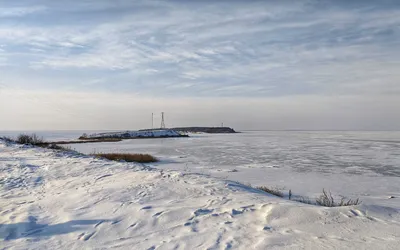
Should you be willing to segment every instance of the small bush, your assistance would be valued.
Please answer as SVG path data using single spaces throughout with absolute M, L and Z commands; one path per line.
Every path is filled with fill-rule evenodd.
M 83 135 L 78 138 L 80 139 L 88 139 L 88 136 L 85 132 Z
M 323 188 L 323 193 L 321 194 L 319 198 L 316 199 L 316 203 L 321 206 L 329 207 L 333 207 L 346 206 L 358 205 L 362 202 L 359 201 L 359 199 L 354 200 L 350 199 L 346 200 L 345 198 L 342 198 L 340 202 L 336 202 L 332 196 L 330 192 L 326 192 Z
M 44 143 L 44 142 L 43 138 L 38 137 L 36 134 L 29 135 L 25 134 L 20 134 L 15 141 L 16 143 L 30 145 L 39 145 Z
M 97 157 L 104 158 L 115 161 L 122 161 L 131 162 L 146 163 L 156 162 L 159 160 L 154 157 L 148 154 L 134 154 L 124 153 L 126 154 L 120 153 L 99 153 L 95 154 L 92 154 Z
M 275 188 L 269 188 L 265 186 L 260 186 L 256 188 L 258 189 L 271 194 L 282 198 L 283 196 L 284 198 L 284 194 L 279 189 Z

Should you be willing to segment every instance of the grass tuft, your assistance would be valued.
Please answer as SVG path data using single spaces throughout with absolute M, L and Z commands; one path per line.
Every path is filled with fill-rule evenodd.
M 105 158 L 109 160 L 118 161 L 134 162 L 143 163 L 149 163 L 156 162 L 159 160 L 158 159 L 148 154 L 140 154 L 122 153 L 98 153 L 92 155 L 97 157 L 104 158 Z
M 340 202 L 336 202 L 333 197 L 331 193 L 324 190 L 323 188 L 323 193 L 321 194 L 319 198 L 316 199 L 316 203 L 321 206 L 330 207 L 350 206 L 354 205 L 358 205 L 362 202 L 359 201 L 359 199 L 354 200 L 350 199 L 347 200 L 344 198 L 341 199 Z
M 258 186 L 260 187 L 255 187 L 258 189 L 271 194 L 282 198 L 283 196 L 284 198 L 284 194 L 277 188 L 269 188 L 265 186 Z

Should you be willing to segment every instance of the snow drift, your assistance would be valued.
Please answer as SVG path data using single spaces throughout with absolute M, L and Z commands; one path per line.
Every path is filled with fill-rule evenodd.
M 0 142 L 0 248 L 23 249 L 106 249 L 110 248 L 127 249 L 320 249 L 397 249 L 400 238 L 400 221 L 399 210 L 365 204 L 353 207 L 327 208 L 298 203 L 274 197 L 262 192 L 234 182 L 225 181 L 198 174 L 183 174 L 179 172 L 156 170 L 142 165 L 107 161 L 71 153 L 63 153 L 45 149 L 14 145 L 8 146 Z

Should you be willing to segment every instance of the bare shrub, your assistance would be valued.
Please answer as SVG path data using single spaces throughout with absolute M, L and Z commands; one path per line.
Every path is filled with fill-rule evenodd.
M 341 199 L 340 202 L 336 202 L 333 197 L 331 193 L 324 190 L 323 188 L 323 193 L 321 194 L 319 198 L 316 199 L 316 203 L 321 206 L 329 207 L 333 207 L 346 206 L 358 205 L 361 203 L 358 198 L 355 200 L 349 199 L 347 200 L 344 198 Z
M 24 134 L 20 134 L 15 141 L 16 143 L 30 145 L 39 145 L 44 143 L 44 142 L 43 138 L 39 137 L 35 134 L 30 135 Z
M 131 162 L 146 163 L 156 162 L 159 160 L 158 159 L 148 154 L 143 154 L 115 153 L 99 153 L 95 154 L 92 154 L 97 157 L 104 158 L 115 161 L 122 161 Z
M 269 188 L 265 186 L 258 186 L 260 187 L 255 187 L 258 189 L 271 194 L 282 198 L 283 196 L 284 198 L 284 194 L 277 188 Z

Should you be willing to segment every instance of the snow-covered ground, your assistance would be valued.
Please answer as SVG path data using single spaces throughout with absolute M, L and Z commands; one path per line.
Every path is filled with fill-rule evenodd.
M 7 146 L 0 142 L 0 248 L 23 249 L 107 249 L 111 248 L 136 249 L 321 249 L 397 249 L 400 238 L 400 216 L 399 209 L 382 204 L 365 202 L 356 207 L 326 208 L 294 202 L 274 197 L 238 183 L 200 174 L 158 169 L 127 163 L 117 163 L 74 154 L 57 152 L 45 149 L 16 146 Z M 320 181 L 311 175 L 306 184 Z

